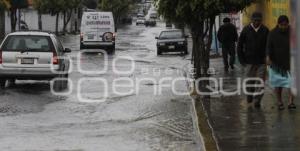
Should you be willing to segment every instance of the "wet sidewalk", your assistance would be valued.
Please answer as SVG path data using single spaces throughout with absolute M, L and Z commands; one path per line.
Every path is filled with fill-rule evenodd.
M 296 101 L 298 109 L 294 111 L 285 110 L 283 111 L 278 111 L 275 97 L 268 85 L 265 96 L 264 96 L 261 109 L 254 108 L 254 105 L 248 104 L 244 96 L 232 96 L 228 97 L 222 96 L 214 96 L 209 100 L 203 101 L 204 108 L 207 113 L 209 124 L 213 130 L 213 134 L 217 143 L 219 150 L 224 151 L 300 151 L 300 145 L 300 103 Z M 236 90 L 236 78 L 243 76 L 243 69 L 239 67 L 233 72 L 226 74 L 223 71 L 222 59 L 211 59 L 211 67 L 215 68 L 217 72 L 215 77 L 220 78 L 225 78 L 224 83 L 225 90 L 232 91 Z M 287 108 L 287 97 L 285 98 L 286 103 L 285 107 Z

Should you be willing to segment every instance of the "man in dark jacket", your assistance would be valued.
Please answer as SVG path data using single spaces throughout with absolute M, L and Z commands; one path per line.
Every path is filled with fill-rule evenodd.
M 266 45 L 269 31 L 267 27 L 262 24 L 262 14 L 258 12 L 254 12 L 252 16 L 252 23 L 244 28 L 241 33 L 238 43 L 238 54 L 240 63 L 244 66 L 246 70 L 247 78 L 256 78 L 265 81 L 266 71 Z M 247 87 L 248 86 L 252 85 L 252 87 L 247 89 L 247 100 L 249 104 L 255 101 L 255 107 L 260 107 L 261 105 L 260 103 L 263 97 L 264 93 L 264 87 L 253 87 L 253 85 L 261 85 L 262 83 L 256 80 L 252 80 L 247 83 Z
M 224 25 L 221 26 L 218 32 L 218 39 L 222 44 L 222 53 L 224 61 L 224 66 L 225 72 L 228 72 L 229 66 L 230 64 L 231 69 L 234 69 L 235 57 L 236 54 L 235 49 L 235 42 L 237 42 L 238 38 L 238 34 L 235 25 L 232 24 L 230 19 L 229 18 L 225 18 L 223 21 Z M 228 64 L 228 54 L 230 57 L 230 61 Z

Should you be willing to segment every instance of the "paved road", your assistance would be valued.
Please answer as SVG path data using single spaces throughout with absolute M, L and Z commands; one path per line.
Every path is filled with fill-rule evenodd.
M 24 81 L 17 81 L 16 86 L 10 86 L 4 91 L 0 92 L 0 150 L 11 151 L 35 151 L 39 150 L 48 151 L 58 150 L 111 151 L 157 151 L 161 150 L 184 151 L 200 150 L 195 140 L 191 109 L 192 105 L 190 98 L 186 95 L 175 95 L 172 91 L 171 87 L 167 86 L 172 81 L 158 82 L 165 78 L 177 79 L 183 76 L 181 71 L 190 61 L 190 56 L 185 56 L 174 54 L 169 54 L 157 57 L 154 37 L 165 28 L 161 22 L 156 28 L 135 27 L 135 25 L 122 27 L 118 32 L 116 55 L 105 58 L 101 53 L 94 52 L 81 54 L 79 50 L 79 35 L 62 37 L 63 44 L 74 51 L 69 55 L 73 62 L 73 68 L 70 78 L 73 84 L 71 93 L 65 96 L 57 96 L 51 93 L 48 82 Z M 181 80 L 174 84 L 175 91 L 186 92 L 186 83 Z M 105 66 L 106 62 L 108 68 L 106 72 L 102 74 L 97 73 L 91 74 L 80 72 L 78 65 L 85 71 L 101 71 Z M 121 84 L 129 86 L 118 90 L 125 94 L 118 94 L 113 91 L 116 80 Z M 133 73 L 119 74 L 114 71 L 113 66 L 119 71 L 129 71 L 132 67 Z M 161 94 L 155 94 L 157 87 L 162 87 Z M 135 82 L 137 86 L 130 86 L 129 79 Z M 108 94 L 106 98 L 105 91 L 106 87 Z M 108 88 L 102 83 L 107 82 Z

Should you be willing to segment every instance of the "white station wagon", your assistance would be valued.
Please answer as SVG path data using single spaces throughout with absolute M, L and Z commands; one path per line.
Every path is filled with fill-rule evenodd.
M 8 80 L 13 82 L 16 80 L 51 80 L 55 78 L 65 79 L 68 78 L 68 73 L 70 62 L 67 58 L 65 54 L 71 52 L 71 50 L 67 48 L 65 49 L 59 40 L 54 34 L 46 32 L 36 31 L 22 31 L 18 32 L 15 32 L 7 35 L 0 46 L 0 87 L 4 89 Z M 67 88 L 68 80 L 57 80 L 55 83 L 56 87 L 63 89 Z

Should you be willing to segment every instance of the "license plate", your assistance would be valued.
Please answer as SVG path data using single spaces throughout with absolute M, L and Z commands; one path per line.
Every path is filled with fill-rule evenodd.
M 171 49 L 175 49 L 175 46 L 170 46 L 167 48 Z
M 88 35 L 87 38 L 90 39 L 94 39 L 94 35 Z
M 21 64 L 34 64 L 34 59 L 21 59 Z

